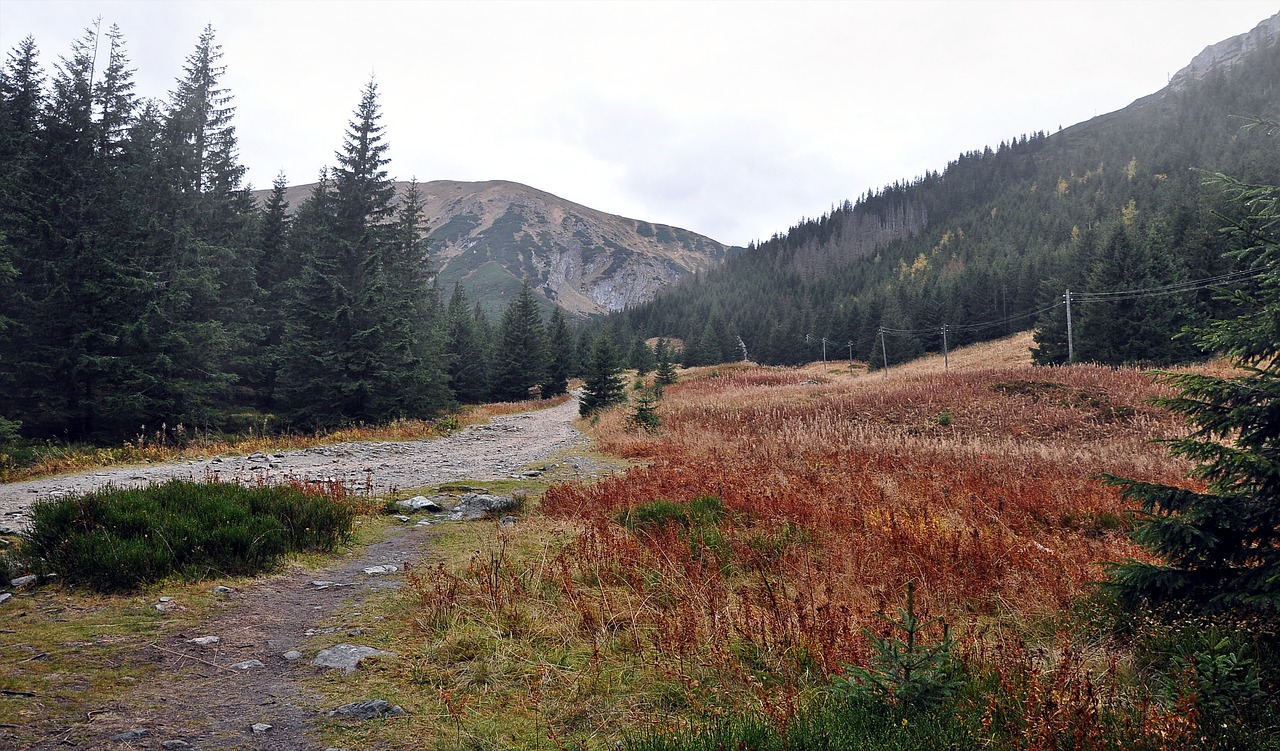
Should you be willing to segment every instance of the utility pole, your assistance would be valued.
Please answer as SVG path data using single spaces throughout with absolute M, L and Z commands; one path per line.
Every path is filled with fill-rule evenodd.
M 942 333 L 944 354 L 944 371 L 949 369 L 949 360 L 947 334 L 947 326 L 944 322 L 941 329 Z
M 1068 346 L 1068 364 L 1074 363 L 1074 352 L 1072 323 L 1071 304 L 1071 296 L 1069 288 L 1065 292 L 1066 315 Z
M 883 378 L 887 379 L 888 362 L 887 359 L 887 351 L 885 341 L 885 330 L 883 326 L 879 329 L 882 347 L 882 355 L 884 367 L 884 371 Z

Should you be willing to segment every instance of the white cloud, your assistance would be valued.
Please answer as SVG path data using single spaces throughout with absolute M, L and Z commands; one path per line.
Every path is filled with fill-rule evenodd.
M 868 190 L 942 168 L 959 154 L 1027 132 L 1063 127 L 1117 109 L 1156 90 L 1206 45 L 1246 31 L 1278 10 L 1271 0 L 1128 2 L 504 2 L 186 1 L 0 0 L 0 42 L 7 52 L 27 33 L 35 34 L 47 69 L 97 15 L 121 27 L 137 70 L 140 95 L 166 97 L 205 23 L 213 24 L 224 52 L 225 84 L 234 93 L 242 159 L 255 186 L 266 187 L 281 169 L 293 183 L 311 182 L 340 146 L 345 126 L 370 75 L 378 81 L 395 175 L 404 179 L 516 180 L 602 210 L 680 226 L 735 244 L 763 238 Z

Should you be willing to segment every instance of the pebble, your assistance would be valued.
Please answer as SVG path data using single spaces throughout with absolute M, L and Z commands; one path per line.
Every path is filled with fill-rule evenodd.
M 252 733 L 261 734 L 270 731 L 273 727 L 272 725 L 264 723 L 256 723 L 251 726 Z
M 16 578 L 10 581 L 10 586 L 17 588 L 23 587 L 35 583 L 37 578 L 36 575 L 24 575 Z
M 248 670 L 254 668 L 260 668 L 265 667 L 264 663 L 256 659 L 251 659 L 235 663 L 229 666 L 229 668 L 237 670 Z
M 386 564 L 363 568 L 363 573 L 371 576 L 389 573 L 393 573 L 399 570 L 398 566 L 390 564 Z
M 282 654 L 282 656 L 285 660 L 290 662 L 295 661 L 299 659 L 303 656 L 301 652 L 297 650 L 290 650 Z
M 232 592 L 232 589 L 223 585 L 219 585 L 211 588 L 211 593 L 216 594 L 226 594 Z
M 191 748 L 191 745 L 185 741 L 178 739 L 174 739 L 161 742 L 161 747 L 170 751 L 177 749 L 184 749 Z
M 205 636 L 186 640 L 190 643 L 196 644 L 200 646 L 207 646 L 218 643 L 220 641 L 220 637 L 216 636 Z
M 149 731 L 145 729 L 132 729 L 118 734 L 111 737 L 110 740 L 115 741 L 127 741 L 134 740 L 146 737 L 149 735 Z

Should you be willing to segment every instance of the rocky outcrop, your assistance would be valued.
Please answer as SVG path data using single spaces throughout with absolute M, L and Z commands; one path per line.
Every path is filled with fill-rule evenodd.
M 1214 71 L 1230 69 L 1245 57 L 1257 50 L 1268 48 L 1280 42 L 1280 12 L 1259 24 L 1251 31 L 1208 46 L 1185 67 L 1172 76 L 1168 85 L 1168 91 L 1177 92 L 1204 78 Z

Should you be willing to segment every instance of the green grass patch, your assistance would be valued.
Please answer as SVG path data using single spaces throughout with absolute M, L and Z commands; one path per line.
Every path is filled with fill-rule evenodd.
M 237 485 L 176 480 L 144 488 L 130 489 L 109 487 L 81 496 L 41 502 L 31 506 L 32 522 L 19 547 L 19 560 L 39 573 L 57 572 L 64 581 L 104 592 L 125 591 L 175 575 L 192 581 L 217 576 L 251 575 L 274 566 L 286 553 L 328 550 L 349 538 L 356 511 L 340 499 L 288 486 L 245 488 Z

